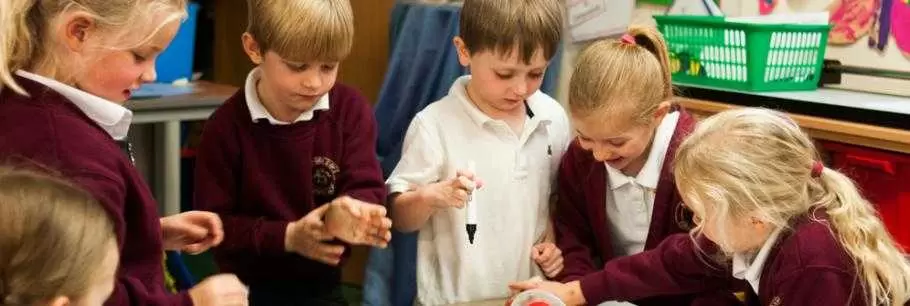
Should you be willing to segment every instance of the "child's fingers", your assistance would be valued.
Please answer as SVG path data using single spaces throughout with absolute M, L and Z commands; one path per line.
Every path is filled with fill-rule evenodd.
M 515 282 L 509 284 L 509 288 L 512 290 L 523 291 L 532 289 L 536 289 L 539 285 L 538 281 L 527 280 L 529 281 Z
M 456 177 L 464 177 L 468 179 L 469 180 L 474 180 L 476 174 L 468 170 L 456 170 Z
M 456 180 L 456 188 L 461 189 L 469 192 L 475 190 L 476 186 L 475 182 L 470 178 L 463 176 L 459 176 Z
M 546 271 L 554 270 L 559 267 L 562 263 L 562 258 L 560 257 L 554 257 L 556 258 L 551 258 L 546 261 L 542 266 L 542 269 Z
M 458 208 L 460 209 L 464 207 L 468 198 L 468 193 L 464 190 L 460 189 L 456 189 L 453 193 L 451 198 L 452 200 L 450 204 L 454 207 Z
M 546 243 L 542 245 L 541 249 L 541 253 L 540 257 L 544 258 L 549 260 L 550 259 L 554 257 L 556 248 L 552 244 Z
M 322 243 L 317 246 L 318 257 L 324 260 L 324 262 L 330 264 L 334 262 L 336 265 L 338 261 L 339 262 L 344 251 L 344 246 L 338 245 L 326 244 Z

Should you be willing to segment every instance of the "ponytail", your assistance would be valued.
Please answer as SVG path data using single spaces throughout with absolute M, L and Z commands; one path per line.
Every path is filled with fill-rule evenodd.
M 33 31 L 29 23 L 33 8 L 38 4 L 38 0 L 1 0 L 0 5 L 0 91 L 7 87 L 20 95 L 27 95 L 24 89 L 13 79 L 13 74 L 16 70 L 24 68 L 34 56 L 37 48 L 36 43 L 37 31 Z
M 662 76 L 663 86 L 661 91 L 666 99 L 673 98 L 673 89 L 671 75 L 669 68 L 669 58 L 667 44 L 663 37 L 655 28 L 651 27 L 637 25 L 629 26 L 627 33 L 635 39 L 635 43 L 648 51 L 656 57 L 660 65 Z
M 662 102 L 672 101 L 674 95 L 670 71 L 667 46 L 661 34 L 653 27 L 632 25 L 621 40 L 599 40 L 587 47 L 578 55 L 576 67 L 571 77 L 569 88 L 569 110 L 573 116 L 584 118 L 593 113 L 614 113 L 618 111 L 638 122 L 651 122 L 654 113 Z
M 834 234 L 853 259 L 857 268 L 857 275 L 864 289 L 868 305 L 882 305 L 897 306 L 904 305 L 910 298 L 910 262 L 900 250 L 876 214 L 875 210 L 869 202 L 861 196 L 854 183 L 842 173 L 829 169 L 823 169 L 819 178 L 821 185 L 816 205 L 826 209 Z

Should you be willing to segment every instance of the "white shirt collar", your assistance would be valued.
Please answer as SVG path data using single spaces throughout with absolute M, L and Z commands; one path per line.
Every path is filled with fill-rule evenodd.
M 17 70 L 16 74 L 21 77 L 26 78 L 46 86 L 62 95 L 69 100 L 87 116 L 97 124 L 115 140 L 121 140 L 125 139 L 128 133 L 133 116 L 132 112 L 120 104 L 99 97 L 49 78 L 21 70 Z
M 759 292 L 759 287 L 762 271 L 767 260 L 770 252 L 777 242 L 779 236 L 783 228 L 777 228 L 771 233 L 758 252 L 754 254 L 743 254 L 737 253 L 733 255 L 732 264 L 732 270 L 734 278 L 745 280 L 750 283 L 755 293 Z
M 296 118 L 294 122 L 285 122 L 278 120 L 267 111 L 261 102 L 257 90 L 257 84 L 260 78 L 260 68 L 256 67 L 249 73 L 245 83 L 245 99 L 253 122 L 263 119 L 267 119 L 271 125 L 286 125 L 302 121 L 308 121 L 312 119 L 316 110 L 327 110 L 330 106 L 328 93 L 322 96 L 311 109 L 302 113 Z
M 480 110 L 472 101 L 468 95 L 466 87 L 471 79 L 471 75 L 465 75 L 460 77 L 455 81 L 450 89 L 449 94 L 457 99 L 464 108 L 468 115 L 479 127 L 489 122 L 496 121 Z M 552 115 L 544 111 L 540 104 L 543 93 L 538 90 L 526 99 L 526 106 L 530 114 L 534 115 L 526 124 L 526 126 L 535 126 L 536 124 L 543 123 L 550 124 L 553 120 Z
M 629 183 L 636 182 L 637 184 L 650 189 L 656 189 L 668 148 L 680 116 L 680 112 L 676 111 L 668 114 L 663 118 L 656 131 L 647 160 L 637 176 L 634 178 L 627 176 L 620 171 L 606 164 L 604 164 L 608 172 L 611 189 L 615 190 Z

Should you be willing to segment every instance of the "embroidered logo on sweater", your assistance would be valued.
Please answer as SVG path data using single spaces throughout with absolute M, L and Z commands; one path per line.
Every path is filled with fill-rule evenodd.
M 771 301 L 769 305 L 770 306 L 778 306 L 782 305 L 782 300 L 780 296 L 775 296 Z
M 336 162 L 327 157 L 321 156 L 317 156 L 313 158 L 313 185 L 314 195 L 319 196 L 330 197 L 336 194 L 336 187 L 335 183 L 338 175 L 340 172 L 340 168 Z

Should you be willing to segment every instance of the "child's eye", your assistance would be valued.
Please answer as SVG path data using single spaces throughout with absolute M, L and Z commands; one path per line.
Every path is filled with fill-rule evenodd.
M 134 60 L 138 63 L 144 62 L 147 58 L 141 55 L 136 52 L 131 52 L 133 57 L 134 57 Z
M 624 145 L 626 142 L 626 140 L 612 140 L 608 141 L 609 144 L 618 147 Z
M 528 76 L 534 79 L 538 79 L 544 76 L 543 75 L 542 73 L 533 73 Z
M 309 66 L 308 64 L 298 64 L 286 63 L 286 66 L 291 70 L 295 72 L 301 72 L 306 70 L 310 67 Z
M 323 71 L 328 72 L 332 71 L 338 66 L 334 64 L 328 64 L 326 65 L 322 65 L 322 67 L 321 67 Z
M 513 76 L 510 74 L 506 74 L 496 73 L 496 76 L 501 79 L 509 79 Z

